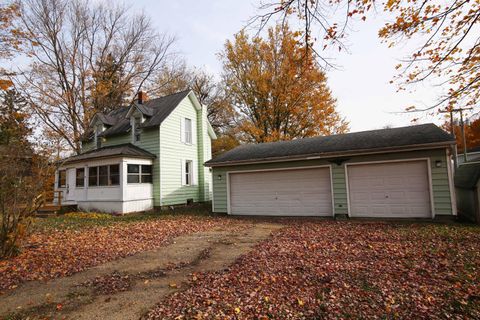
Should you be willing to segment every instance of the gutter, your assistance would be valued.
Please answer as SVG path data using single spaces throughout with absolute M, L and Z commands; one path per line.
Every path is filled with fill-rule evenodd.
M 208 161 L 203 165 L 207 167 L 217 167 L 237 165 L 241 165 L 263 163 L 269 163 L 306 160 L 321 159 L 326 159 L 338 157 L 351 156 L 385 153 L 386 152 L 397 152 L 412 151 L 430 149 L 435 149 L 443 147 L 449 147 L 456 144 L 455 140 L 447 142 L 442 142 L 423 144 L 413 145 L 398 147 L 392 147 L 369 149 L 361 149 L 353 151 L 332 152 L 324 153 L 317 153 L 297 155 L 291 156 L 250 159 L 235 161 L 212 162 Z

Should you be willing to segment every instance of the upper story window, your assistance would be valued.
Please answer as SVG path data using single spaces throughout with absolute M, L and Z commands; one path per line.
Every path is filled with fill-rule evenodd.
M 103 132 L 103 124 L 99 123 L 95 128 L 95 142 L 96 148 L 101 148 L 101 137 L 98 136 Z
M 141 137 L 141 130 L 140 126 L 142 122 L 142 118 L 141 116 L 137 116 L 133 118 L 133 124 L 132 128 L 133 136 L 133 141 L 134 143 L 140 141 Z
M 58 188 L 61 188 L 66 187 L 66 170 L 59 170 L 58 173 Z
M 185 118 L 184 121 L 184 143 L 191 144 L 192 144 L 193 139 L 192 138 L 193 133 L 192 128 L 192 120 L 188 118 Z

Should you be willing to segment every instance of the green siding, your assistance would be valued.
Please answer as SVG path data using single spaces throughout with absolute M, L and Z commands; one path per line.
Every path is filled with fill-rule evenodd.
M 263 164 L 244 165 L 213 168 L 213 177 L 221 175 L 221 179 L 213 179 L 214 204 L 213 207 L 214 212 L 227 212 L 227 196 L 226 173 L 229 171 L 254 170 L 263 169 L 286 168 L 331 165 L 332 178 L 335 214 L 344 214 L 348 213 L 348 206 L 345 171 L 345 163 L 338 165 L 320 159 L 318 160 L 292 161 L 290 162 Z M 428 150 L 357 156 L 352 156 L 346 163 L 394 160 L 422 158 L 430 158 L 433 198 L 435 213 L 437 215 L 452 215 L 452 205 L 450 195 L 450 187 L 448 179 L 448 175 L 445 149 L 437 149 L 433 150 Z M 441 166 L 436 168 L 435 161 L 441 160 Z
M 182 160 L 192 160 L 198 171 L 200 160 L 198 156 L 198 145 L 199 133 L 196 134 L 197 138 L 193 145 L 188 145 L 181 142 L 181 119 L 186 117 L 194 120 L 197 127 L 199 120 L 197 116 L 197 111 L 194 106 L 189 97 L 186 97 L 160 126 L 160 161 L 162 169 L 160 185 L 161 189 L 162 205 L 171 205 L 185 203 L 187 199 L 192 199 L 196 202 L 200 201 L 200 176 L 196 185 L 186 186 L 182 186 L 181 182 L 182 168 Z
M 94 149 L 94 142 L 92 141 L 88 141 L 86 142 L 82 142 L 82 148 L 81 152 L 83 153 Z
M 131 143 L 132 141 L 132 136 L 130 132 L 126 134 L 113 136 L 105 138 L 101 145 L 103 147 L 112 146 L 122 144 Z
M 152 171 L 153 179 L 153 188 L 154 206 L 161 206 L 160 189 L 160 179 L 161 169 L 159 157 L 160 150 L 159 137 L 159 133 L 160 131 L 158 127 L 155 128 L 143 129 L 140 136 L 140 140 L 134 144 L 139 147 L 156 155 L 157 156 L 153 161 L 153 173 Z

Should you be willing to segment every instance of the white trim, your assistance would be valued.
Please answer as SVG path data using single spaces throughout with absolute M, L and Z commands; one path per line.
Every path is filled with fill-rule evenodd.
M 415 151 L 420 151 L 436 149 L 443 149 L 450 144 L 442 143 L 440 144 L 431 144 L 411 146 L 410 148 L 401 149 L 401 147 L 394 149 L 386 148 L 380 149 L 377 151 L 365 151 L 359 150 L 358 152 L 354 151 L 345 153 L 328 153 L 321 155 L 309 154 L 311 155 L 300 156 L 297 158 L 286 157 L 271 159 L 263 159 L 240 161 L 225 162 L 209 164 L 206 164 L 207 167 L 216 167 L 237 166 L 253 164 L 265 164 L 282 162 L 299 161 L 318 159 L 326 160 L 349 156 L 355 156 L 375 154 L 380 154 L 397 153 Z
M 436 214 L 435 209 L 434 199 L 433 190 L 432 176 L 431 167 L 431 159 L 429 158 L 427 158 L 428 173 L 429 185 L 430 196 L 431 212 L 432 219 L 434 219 Z
M 299 167 L 283 168 L 258 169 L 252 170 L 244 170 L 228 171 L 226 172 L 227 194 L 227 214 L 231 216 L 230 197 L 230 174 L 241 173 L 264 172 L 276 171 L 299 170 L 305 169 L 326 168 L 330 168 L 330 180 L 331 190 L 330 190 L 332 197 L 332 215 L 334 215 L 333 187 L 332 164 L 326 165 L 304 166 Z
M 452 172 L 452 168 L 453 164 L 450 158 L 449 149 L 447 148 L 445 154 L 446 152 L 446 159 L 447 171 L 449 183 L 450 196 L 451 200 L 452 215 L 456 216 L 457 215 L 457 211 L 456 196 L 455 189 Z
M 161 207 L 163 203 L 162 192 L 162 169 L 160 165 L 163 153 L 161 147 L 161 126 L 159 126 L 158 135 L 158 158 L 157 164 L 158 168 L 159 194 L 159 206 Z M 152 163 L 153 165 L 155 158 L 154 160 L 153 158 Z M 155 206 L 154 199 L 153 201 L 153 205 Z M 153 194 L 154 196 L 154 192 L 153 190 Z M 151 189 L 154 190 L 154 188 Z M 155 198 L 155 196 L 152 197 Z M 153 175 L 153 170 L 152 173 Z
M 371 161 L 359 162 L 345 163 L 345 173 L 347 193 L 348 214 L 349 218 L 351 213 L 350 206 L 349 183 L 348 176 L 348 166 L 357 165 L 365 165 L 374 164 L 389 163 L 410 162 L 423 161 L 427 161 L 427 173 L 428 177 L 429 191 L 431 211 L 431 218 L 433 219 L 435 216 L 435 211 L 433 190 L 430 157 L 425 157 L 423 158 L 413 158 L 403 159 L 385 160 Z
M 230 200 L 230 172 L 226 172 L 226 176 L 227 190 L 227 214 L 230 215 L 231 215 Z
M 345 184 L 347 200 L 347 215 L 349 218 L 351 217 L 350 212 L 351 212 L 350 207 L 350 202 L 349 185 L 348 172 L 347 168 L 347 164 L 344 165 L 345 177 Z
M 334 197 L 333 182 L 333 172 L 332 165 L 329 165 L 330 181 L 331 192 L 332 204 L 332 216 L 334 219 L 335 215 L 335 201 Z
M 214 214 L 215 210 L 215 204 L 214 193 L 213 191 L 214 189 L 213 174 L 211 175 L 212 179 L 211 184 L 212 191 L 211 189 L 212 199 L 211 197 L 212 205 L 212 211 Z

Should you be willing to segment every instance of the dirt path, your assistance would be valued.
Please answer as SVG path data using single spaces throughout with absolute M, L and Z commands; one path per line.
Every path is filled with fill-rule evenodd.
M 138 319 L 168 294 L 187 287 L 187 281 L 193 272 L 221 270 L 232 263 L 241 255 L 247 252 L 257 243 L 267 238 L 273 230 L 279 229 L 283 225 L 270 223 L 255 223 L 250 228 L 233 233 L 228 230 L 204 232 L 177 237 L 171 245 L 152 251 L 145 252 L 104 264 L 69 277 L 52 280 L 48 282 L 30 282 L 0 297 L 0 318 L 23 318 L 80 319 Z

